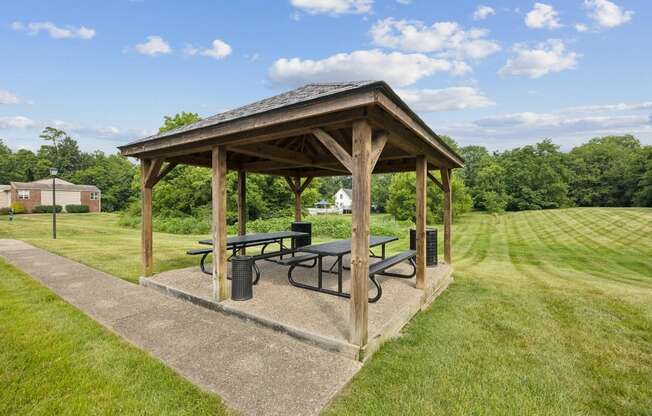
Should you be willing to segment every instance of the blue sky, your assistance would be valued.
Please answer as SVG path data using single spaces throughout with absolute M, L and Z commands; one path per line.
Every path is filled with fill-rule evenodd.
M 549 137 L 565 150 L 598 135 L 633 133 L 644 143 L 652 144 L 652 58 L 649 42 L 652 37 L 652 2 L 628 0 L 504 1 L 360 0 L 196 1 L 189 2 L 142 0 L 82 1 L 36 1 L 4 2 L 0 19 L 0 137 L 13 148 L 39 148 L 39 132 L 46 125 L 58 126 L 72 134 L 84 150 L 116 151 L 116 146 L 156 131 L 164 116 L 185 110 L 207 116 L 288 90 L 303 83 L 360 79 L 385 79 L 436 132 L 453 136 L 461 145 L 478 144 L 493 150 L 525 145 Z

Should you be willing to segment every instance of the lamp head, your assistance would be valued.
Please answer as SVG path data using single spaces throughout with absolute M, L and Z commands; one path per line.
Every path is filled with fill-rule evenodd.
M 50 168 L 49 171 L 51 176 L 56 176 L 58 173 L 58 169 L 56 168 Z

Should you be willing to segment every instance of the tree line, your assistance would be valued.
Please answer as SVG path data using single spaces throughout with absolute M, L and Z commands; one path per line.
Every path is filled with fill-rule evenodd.
M 546 209 L 576 206 L 652 206 L 652 146 L 644 146 L 632 135 L 595 138 L 564 153 L 551 140 L 500 152 L 490 152 L 482 146 L 458 146 L 452 138 L 442 138 L 465 159 L 465 168 L 454 171 L 452 178 L 454 216 L 474 209 L 495 212 Z M 136 165 L 118 154 L 108 155 L 99 151 L 89 153 L 80 151 L 77 142 L 63 130 L 48 127 L 40 134 L 45 143 L 35 152 L 24 149 L 13 151 L 0 140 L 0 184 L 16 181 L 31 181 L 48 177 L 50 167 L 58 168 L 61 178 L 80 184 L 94 185 L 102 190 L 103 209 L 107 211 L 122 211 L 129 216 L 137 217 L 139 213 L 140 172 Z M 210 219 L 211 195 L 211 176 L 208 169 L 188 166 L 178 166 L 156 186 L 153 209 L 158 218 L 194 218 L 204 221 Z M 247 182 L 247 205 L 250 219 L 291 217 L 293 212 L 293 196 L 284 179 L 267 175 L 249 174 Z M 372 206 L 375 211 L 391 213 L 397 220 L 415 220 L 415 173 L 375 174 L 372 178 Z M 310 207 L 323 198 L 329 202 L 338 188 L 351 188 L 351 177 L 326 177 L 315 179 L 302 195 L 303 207 Z M 428 186 L 429 223 L 441 219 L 442 194 L 435 186 Z M 228 222 L 236 222 L 236 174 L 232 172 L 228 174 L 227 191 Z M 184 112 L 165 119 L 160 131 L 166 131 L 200 119 L 197 114 Z

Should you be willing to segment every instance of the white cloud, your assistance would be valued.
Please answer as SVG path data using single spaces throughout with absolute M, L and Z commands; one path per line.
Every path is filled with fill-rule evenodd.
M 0 129 L 16 129 L 27 128 L 33 126 L 34 122 L 30 119 L 26 117 L 22 116 L 11 116 L 7 117 L 0 117 Z
M 577 63 L 577 59 L 580 55 L 574 52 L 567 51 L 563 42 L 558 39 L 551 39 L 546 42 L 541 43 L 532 49 L 523 44 L 515 44 L 513 49 L 517 56 L 509 59 L 506 63 L 497 73 L 502 76 L 509 75 L 519 76 L 520 75 L 527 76 L 531 78 L 538 78 L 549 73 L 562 71 L 575 68 Z
M 205 49 L 200 52 L 200 55 L 214 58 L 219 60 L 224 58 L 232 53 L 232 49 L 230 45 L 219 39 L 215 39 L 212 43 L 212 47 L 208 49 Z
M 579 23 L 575 25 L 575 27 L 576 31 L 582 33 L 588 31 L 588 27 L 584 24 Z
M 448 57 L 454 57 L 458 59 L 482 59 L 500 50 L 500 46 L 494 41 L 485 39 L 488 34 L 488 30 L 478 29 L 463 30 L 456 22 L 436 22 L 429 26 L 419 21 L 398 20 L 391 18 L 386 18 L 375 23 L 370 31 L 375 45 L 413 52 L 439 52 Z
M 398 95 L 409 104 L 411 108 L 418 112 L 436 112 L 469 109 L 487 107 L 496 104 L 475 88 L 471 87 L 451 87 L 443 89 L 401 89 L 397 90 Z
M 644 141 L 652 141 L 652 125 L 649 114 L 645 113 L 617 114 L 595 114 L 595 109 L 602 109 L 606 110 L 614 108 L 625 111 L 631 109 L 644 111 L 651 103 L 650 102 L 627 105 L 622 104 L 604 105 L 591 105 L 573 108 L 572 112 L 567 108 L 556 111 L 540 113 L 534 112 L 523 112 L 497 115 L 483 118 L 470 122 L 455 123 L 447 126 L 440 124 L 440 133 L 450 135 L 460 142 L 489 145 L 490 148 L 508 148 L 538 141 L 548 136 L 565 148 L 584 142 L 589 138 L 613 134 L 633 134 Z
M 12 29 L 18 31 L 26 31 L 31 35 L 35 35 L 42 31 L 47 32 L 50 37 L 56 39 L 60 39 L 77 38 L 87 40 L 91 39 L 95 36 L 96 32 L 95 30 L 84 26 L 77 27 L 71 26 L 60 27 L 51 22 L 34 22 L 24 23 L 16 21 L 11 24 Z
M 334 15 L 343 14 L 362 14 L 371 12 L 373 0 L 290 0 L 290 3 L 294 6 L 310 14 L 330 14 Z
M 542 3 L 535 3 L 534 8 L 526 14 L 525 21 L 526 25 L 531 28 L 541 28 L 556 29 L 562 26 L 558 18 L 558 12 L 550 5 Z
M 19 97 L 13 93 L 12 92 L 0 90 L 0 105 L 5 104 L 17 104 L 21 101 Z
M 400 4 L 405 5 L 411 4 L 412 0 L 396 0 L 396 2 Z
M 624 103 L 601 105 L 576 106 L 567 108 L 566 111 L 579 112 L 602 112 L 625 111 L 629 111 L 652 110 L 652 101 L 648 101 L 644 102 L 628 104 Z
M 158 36 L 148 36 L 146 42 L 135 45 L 135 49 L 138 53 L 146 55 L 153 56 L 161 54 L 168 54 L 172 52 L 172 48 L 170 46 L 162 37 Z
M 232 49 L 230 45 L 219 39 L 215 39 L 212 43 L 210 48 L 201 49 L 190 44 L 188 44 L 184 47 L 183 52 L 186 55 L 190 56 L 194 56 L 198 54 L 204 56 L 211 57 L 218 60 L 224 58 L 232 53 Z
M 595 21 L 599 26 L 607 28 L 612 28 L 623 24 L 629 22 L 634 14 L 634 11 L 624 10 L 623 8 L 608 0 L 585 0 L 584 5 L 590 12 L 589 17 Z
M 400 86 L 410 85 L 423 78 L 438 72 L 445 72 L 455 75 L 462 75 L 471 71 L 470 67 L 462 62 L 434 58 L 421 54 L 406 54 L 398 52 L 388 53 L 376 49 L 355 51 L 350 53 L 340 53 L 321 60 L 315 60 L 295 58 L 284 58 L 276 60 L 269 70 L 269 77 L 274 83 L 294 86 L 312 82 L 344 81 L 374 79 L 383 80 L 393 85 Z
M 484 20 L 490 16 L 495 15 L 495 11 L 492 7 L 484 5 L 479 5 L 476 9 L 473 15 L 473 20 Z

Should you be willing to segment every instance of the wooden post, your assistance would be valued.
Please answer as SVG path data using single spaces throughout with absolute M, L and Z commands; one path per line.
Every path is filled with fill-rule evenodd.
M 247 212 L 246 189 L 246 172 L 241 170 L 238 171 L 237 190 L 237 198 L 238 220 L 237 218 L 238 226 L 238 235 L 245 235 L 246 233 Z M 246 254 L 245 248 L 242 248 L 240 252 L 244 255 Z
M 152 211 L 152 197 L 153 187 L 147 184 L 148 175 L 152 166 L 152 160 L 148 159 L 141 159 L 141 244 L 142 266 L 142 275 L 146 277 L 153 275 L 153 244 Z
M 222 146 L 214 146 L 212 149 L 212 205 L 213 227 L 213 300 L 223 301 L 228 298 L 227 277 L 227 269 L 226 232 L 227 228 L 226 215 L 226 176 L 227 172 L 226 157 L 226 147 Z
M 352 239 L 351 264 L 350 334 L 350 342 L 355 345 L 363 346 L 367 343 L 368 335 L 368 281 L 369 259 L 369 241 L 370 207 L 371 202 L 370 195 L 371 171 L 370 167 L 371 157 L 372 129 L 366 120 L 353 122 L 352 143 Z
M 427 210 L 427 189 L 426 185 L 427 163 L 425 156 L 419 155 L 416 159 L 416 288 L 421 289 L 426 288 L 426 232 Z
M 441 174 L 442 184 L 444 187 L 443 215 L 444 229 L 444 259 L 445 263 L 450 264 L 452 263 L 451 243 L 452 209 L 452 190 L 450 174 L 450 170 L 445 168 L 440 170 Z
M 295 178 L 295 189 L 294 193 L 295 197 L 295 222 L 301 222 L 302 218 L 302 214 L 301 197 L 302 193 L 300 187 L 301 189 L 301 178 L 298 174 Z

